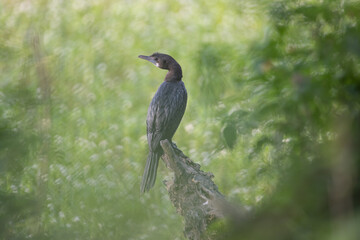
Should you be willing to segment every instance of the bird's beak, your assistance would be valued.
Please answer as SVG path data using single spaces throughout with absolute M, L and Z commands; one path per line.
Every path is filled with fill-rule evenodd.
M 139 55 L 138 57 L 145 60 L 149 61 L 155 65 L 157 65 L 157 63 L 153 58 L 149 56 Z

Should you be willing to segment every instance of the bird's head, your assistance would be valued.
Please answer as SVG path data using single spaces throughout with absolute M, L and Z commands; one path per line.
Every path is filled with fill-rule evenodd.
M 149 61 L 159 68 L 169 70 L 166 76 L 164 81 L 181 81 L 182 77 L 182 70 L 180 66 L 176 61 L 175 59 L 170 56 L 166 54 L 158 53 L 153 53 L 153 54 L 149 56 L 139 55 L 139 58 L 144 59 Z
M 172 57 L 166 54 L 158 53 L 153 53 L 153 54 L 149 56 L 139 55 L 139 58 L 150 61 L 152 63 L 156 66 L 162 69 L 166 69 L 169 70 L 171 69 L 173 65 L 178 64 Z

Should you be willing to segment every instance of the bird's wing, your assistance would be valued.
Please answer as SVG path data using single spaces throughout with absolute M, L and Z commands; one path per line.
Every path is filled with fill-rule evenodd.
M 152 100 L 148 110 L 147 123 L 147 135 L 149 147 L 152 152 L 159 148 L 160 140 L 167 139 L 171 139 L 175 132 L 181 120 L 184 113 L 186 107 L 187 95 L 185 88 L 176 88 L 177 92 L 171 91 L 175 88 L 167 88 L 165 84 L 160 91 L 160 87 L 157 93 Z
M 154 99 L 152 100 L 148 110 L 147 121 L 146 119 L 147 129 L 147 137 L 149 148 L 151 151 L 155 151 L 159 146 L 160 141 L 162 137 L 162 133 L 157 128 L 157 122 L 159 121 L 158 117 L 162 115 L 161 112 L 160 107 L 154 96 Z
M 184 86 L 184 88 L 177 88 L 176 91 L 178 92 L 173 93 L 169 99 L 168 104 L 168 106 L 165 111 L 165 114 L 167 117 L 161 127 L 165 128 L 165 136 L 163 136 L 167 139 L 171 139 L 172 138 L 180 123 L 185 111 L 187 102 L 187 95 L 186 91 Z

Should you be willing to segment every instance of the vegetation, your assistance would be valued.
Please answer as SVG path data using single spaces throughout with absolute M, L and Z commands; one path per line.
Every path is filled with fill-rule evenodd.
M 162 181 L 170 172 L 160 163 L 157 183 L 150 193 L 140 196 L 139 187 L 147 153 L 145 121 L 148 104 L 166 73 L 136 58 L 140 54 L 150 54 L 156 51 L 170 54 L 181 64 L 189 97 L 187 110 L 174 139 L 179 148 L 207 171 L 211 171 L 220 190 L 232 202 L 253 212 L 251 220 L 214 225 L 214 231 L 223 239 L 309 239 L 358 239 L 360 183 L 360 39 L 360 2 L 336 0 L 322 1 L 303 0 L 273 1 L 268 0 L 174 1 L 113 1 L 5 0 L 0 3 L 0 186 L 0 239 L 183 239 L 181 218 L 170 203 Z

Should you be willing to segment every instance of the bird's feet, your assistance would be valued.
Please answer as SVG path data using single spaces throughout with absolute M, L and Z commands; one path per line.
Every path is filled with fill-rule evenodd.
M 177 154 L 184 155 L 185 156 L 181 150 L 177 147 L 176 143 L 175 143 L 171 141 L 171 144 L 173 149 Z
M 177 149 L 178 149 L 177 145 L 175 144 L 177 143 L 171 142 L 172 147 L 176 150 Z

